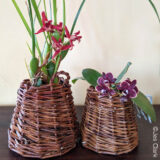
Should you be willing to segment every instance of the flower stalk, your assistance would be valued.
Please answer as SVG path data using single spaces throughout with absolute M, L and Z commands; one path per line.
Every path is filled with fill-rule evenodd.
M 53 0 L 53 11 L 54 21 L 54 25 L 57 25 L 57 1 L 55 0 Z

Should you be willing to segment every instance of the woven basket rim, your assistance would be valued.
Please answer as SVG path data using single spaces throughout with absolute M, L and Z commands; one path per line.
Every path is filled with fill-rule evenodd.
M 64 71 L 59 71 L 61 72 L 57 72 L 58 74 L 57 75 L 60 79 L 59 75 L 63 75 L 67 77 L 67 78 L 63 80 L 65 81 L 60 81 L 63 83 L 58 82 L 60 83 L 56 83 L 58 84 L 51 82 L 53 83 L 50 83 L 44 84 L 40 86 L 36 86 L 32 85 L 31 80 L 27 78 L 22 81 L 22 83 L 27 84 L 29 87 L 30 88 L 37 90 L 38 89 L 42 89 L 48 87 L 57 87 L 62 86 L 66 84 L 69 84 L 69 86 L 72 86 L 68 83 L 66 82 L 69 82 L 70 78 L 69 73 Z

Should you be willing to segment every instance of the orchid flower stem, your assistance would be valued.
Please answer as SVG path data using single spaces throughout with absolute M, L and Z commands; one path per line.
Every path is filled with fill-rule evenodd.
M 65 29 L 66 21 L 66 9 L 65 0 L 63 0 L 63 26 Z
M 29 13 L 31 25 L 32 31 L 32 49 L 33 57 L 35 57 L 35 40 L 34 27 L 33 18 L 32 13 L 32 9 L 30 0 L 28 0 L 29 8 Z
M 49 45 L 49 44 L 47 36 L 49 34 L 45 35 L 47 34 L 44 32 L 44 36 L 47 44 Z
M 45 0 L 43 0 L 45 13 L 47 17 L 47 13 L 46 4 Z
M 49 0 L 50 12 L 50 18 L 52 21 L 52 4 L 51 0 Z
M 54 73 L 55 75 L 58 69 L 61 57 L 59 54 L 56 61 L 55 71 L 54 69 Z
M 53 75 L 50 82 L 53 82 L 56 76 L 56 74 L 60 65 L 61 60 L 61 56 L 59 54 L 58 57 L 57 57 L 54 71 Z
M 47 32 L 48 37 L 50 44 L 52 44 L 51 37 L 51 33 Z
M 66 20 L 66 9 L 65 0 L 63 0 L 63 28 L 62 37 L 61 38 L 63 42 L 64 39 L 65 32 Z
M 57 25 L 57 1 L 55 0 L 53 0 L 53 9 L 54 21 L 54 25 Z

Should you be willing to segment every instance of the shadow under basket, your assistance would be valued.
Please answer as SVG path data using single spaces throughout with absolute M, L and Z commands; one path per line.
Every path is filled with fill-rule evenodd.
M 69 74 L 63 72 L 59 72 L 59 75 L 66 75 L 67 79 L 62 78 L 61 83 L 57 84 L 52 84 L 44 85 L 37 87 L 32 86 L 30 80 L 24 80 L 21 85 L 18 91 L 17 104 L 14 110 L 9 130 L 8 131 L 8 145 L 11 150 L 19 154 L 24 157 L 40 158 L 42 159 L 52 157 L 60 156 L 68 152 L 76 146 L 77 132 L 77 122 L 73 100 L 72 93 L 70 88 L 69 79 Z
M 86 99 L 84 112 L 83 114 L 81 126 L 82 138 L 82 144 L 84 147 L 94 151 L 98 153 L 114 155 L 118 155 L 130 152 L 131 151 L 138 145 L 138 134 L 137 127 L 136 116 L 134 108 L 132 101 L 124 102 L 124 103 L 120 101 L 120 97 L 117 95 L 115 95 L 109 98 L 110 97 L 99 97 L 97 91 L 92 87 L 90 87 L 87 91 L 87 95 Z

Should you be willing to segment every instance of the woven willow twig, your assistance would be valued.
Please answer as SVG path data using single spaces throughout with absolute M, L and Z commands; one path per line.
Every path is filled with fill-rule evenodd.
M 69 79 L 70 78 L 68 74 L 64 72 L 57 73 L 59 76 L 63 74 L 67 76 L 67 79 L 61 78 L 60 83 L 56 85 L 57 84 L 52 84 L 44 85 L 40 87 L 35 87 L 31 86 L 31 82 L 28 80 L 24 80 L 21 85 L 18 91 L 17 106 L 15 107 L 11 122 L 10 128 L 8 132 L 9 137 L 8 144 L 10 149 L 25 157 L 46 158 L 58 156 L 65 154 L 76 146 L 77 130 L 76 116 L 73 101 L 72 93 L 70 88 Z
M 86 98 L 84 114 L 83 114 L 81 127 L 82 135 L 82 145 L 87 148 L 96 152 L 106 154 L 117 155 L 130 152 L 131 151 L 138 145 L 138 135 L 135 111 L 133 107 L 133 103 L 130 101 L 123 103 L 121 102 L 119 96 L 117 95 L 112 96 L 114 97 L 99 97 L 98 94 L 93 87 L 90 87 L 87 92 L 87 96 Z

